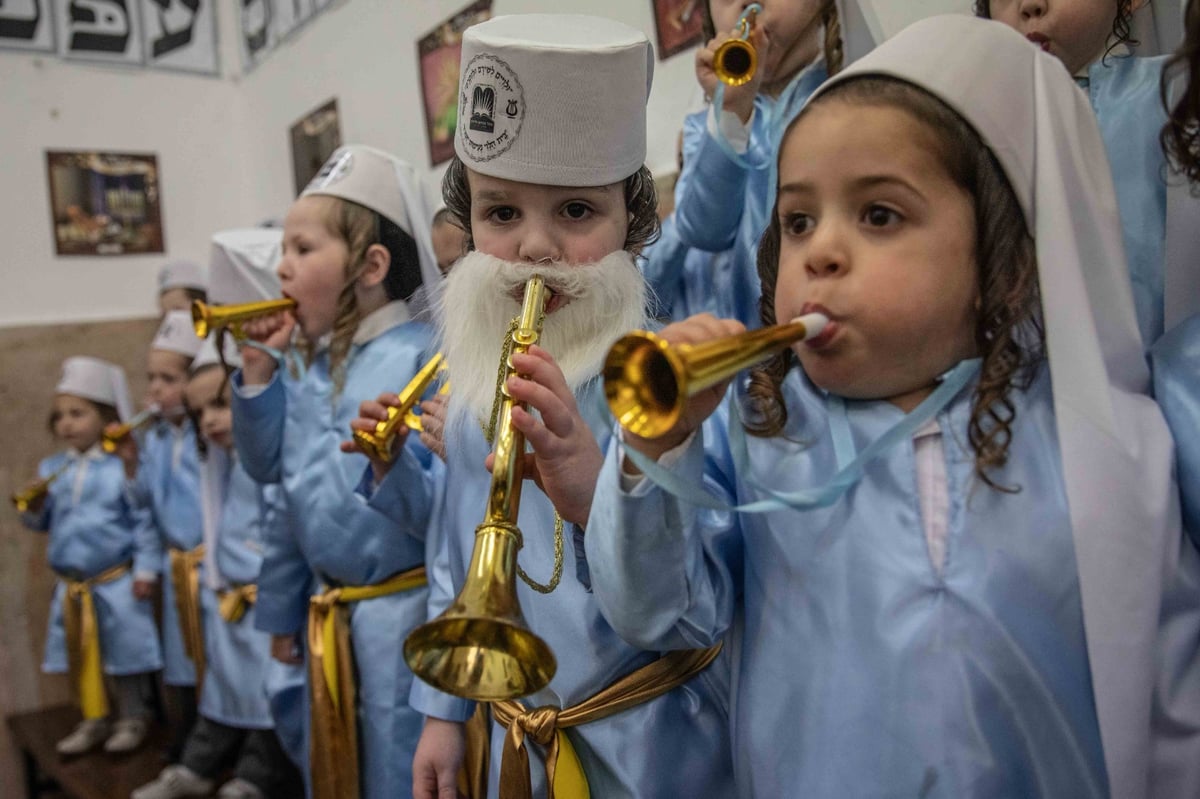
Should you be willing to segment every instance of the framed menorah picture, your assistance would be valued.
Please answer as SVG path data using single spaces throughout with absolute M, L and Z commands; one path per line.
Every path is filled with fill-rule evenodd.
M 46 151 L 46 157 L 53 233 L 57 255 L 121 255 L 164 252 L 164 236 L 161 212 L 161 193 L 160 174 L 156 155 L 89 151 Z

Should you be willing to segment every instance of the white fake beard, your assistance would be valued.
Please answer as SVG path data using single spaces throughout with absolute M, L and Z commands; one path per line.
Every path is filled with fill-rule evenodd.
M 445 355 L 452 387 L 445 428 L 449 435 L 468 420 L 483 424 L 488 423 L 495 397 L 501 350 L 511 321 L 520 314 L 524 284 L 536 273 L 544 278 L 548 291 L 571 299 L 546 316 L 539 345 L 553 356 L 573 392 L 599 372 L 611 344 L 621 335 L 646 325 L 646 284 L 630 253 L 620 250 L 592 263 L 574 265 L 513 263 L 479 252 L 471 252 L 456 264 L 445 280 L 437 313 L 440 350 Z

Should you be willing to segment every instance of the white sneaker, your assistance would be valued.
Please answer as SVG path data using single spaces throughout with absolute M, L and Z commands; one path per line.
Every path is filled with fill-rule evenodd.
M 146 736 L 147 726 L 145 720 L 138 718 L 119 719 L 115 724 L 113 733 L 104 744 L 104 750 L 111 754 L 119 754 L 131 752 L 141 746 Z
M 108 736 L 109 728 L 106 719 L 89 719 L 79 723 L 69 735 L 57 742 L 56 749 L 59 754 L 65 756 L 71 756 L 83 754 L 102 744 Z
M 130 799 L 184 799 L 188 797 L 206 797 L 213 791 L 214 781 L 203 778 L 183 765 L 172 765 L 163 769 L 157 779 L 133 791 Z
M 264 792 L 252 783 L 240 778 L 235 778 L 222 785 L 217 794 L 217 799 L 266 799 Z

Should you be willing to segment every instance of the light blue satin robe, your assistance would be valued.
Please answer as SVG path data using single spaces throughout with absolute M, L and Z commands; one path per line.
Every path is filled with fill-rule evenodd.
M 245 729 L 271 729 L 273 724 L 266 688 L 267 673 L 270 663 L 271 636 L 255 627 L 255 607 L 252 603 L 238 622 L 228 622 L 219 614 L 217 593 L 207 586 L 201 588 L 207 663 L 198 711 L 207 718 L 229 726 Z M 215 555 L 218 584 L 228 586 L 256 584 L 262 562 L 266 531 L 282 520 L 278 485 L 261 486 L 250 478 L 235 457 L 224 471 L 225 487 Z
M 1155 394 L 1175 440 L 1178 476 L 1184 527 L 1195 544 L 1200 548 L 1200 316 L 1194 316 L 1178 325 L 1160 339 L 1152 351 Z
M 247 397 L 239 372 L 234 375 L 233 407 L 236 448 L 248 475 L 262 483 L 282 483 L 286 509 L 285 524 L 269 536 L 259 582 L 256 626 L 273 634 L 295 634 L 305 629 L 312 576 L 329 585 L 369 586 L 424 563 L 424 541 L 434 477 L 431 454 L 411 435 L 398 458 L 422 478 L 406 487 L 406 523 L 401 529 L 365 504 L 354 490 L 367 464 L 365 456 L 340 453 L 339 444 L 349 438 L 349 422 L 357 416 L 360 402 L 403 387 L 426 360 L 430 331 L 425 324 L 410 322 L 391 327 L 366 343 L 352 348 L 344 388 L 334 404 L 327 352 L 319 353 L 299 381 L 280 368 L 262 393 Z M 360 730 L 360 767 L 364 799 L 403 796 L 411 792 L 411 759 L 421 728 L 422 716 L 408 705 L 408 692 L 412 677 L 401 652 L 407 632 L 424 620 L 428 590 L 423 588 L 350 604 L 351 640 L 357 665 Z
M 142 443 L 141 460 L 135 480 L 128 483 L 133 499 L 139 506 L 148 508 L 164 546 L 162 569 L 162 642 L 165 664 L 163 679 L 167 685 L 195 686 L 195 667 L 185 650 L 178 616 L 167 548 L 175 548 L 190 551 L 201 544 L 203 536 L 199 495 L 199 461 L 194 427 L 189 419 L 179 426 L 163 422 L 148 431 Z
M 631 797 L 729 797 L 733 789 L 728 734 L 729 661 L 723 654 L 707 670 L 668 694 L 608 718 L 566 730 L 587 775 L 592 797 L 611 799 Z M 582 551 L 584 534 L 580 529 L 564 523 L 564 565 L 561 583 L 550 595 L 535 592 L 518 579 L 516 587 L 519 603 L 530 628 L 550 646 L 557 660 L 557 673 L 546 688 L 521 700 L 525 705 L 567 707 L 580 703 L 618 679 L 657 659 L 660 653 L 629 647 L 604 621 L 591 590 Z M 431 566 L 430 619 L 442 612 L 462 585 L 473 547 L 476 527 L 484 518 L 491 477 L 482 464 L 491 450 L 479 428 L 469 424 L 461 440 L 449 442 L 445 502 L 438 513 L 443 542 Z M 533 580 L 549 580 L 554 562 L 554 510 L 546 496 L 529 481 L 522 490 L 519 521 L 524 540 L 518 561 Z M 474 703 L 443 693 L 415 679 L 410 702 L 427 716 L 463 722 L 473 713 Z M 578 408 L 603 447 L 609 436 L 609 422 L 595 381 L 577 395 Z M 396 497 L 409 477 L 394 468 L 377 487 L 370 503 L 397 519 L 403 518 Z M 494 724 L 491 737 L 489 796 L 497 796 L 505 730 Z M 535 744 L 530 755 L 533 796 L 545 796 L 543 754 Z
M 750 286 L 750 290 L 737 292 L 744 301 L 735 303 L 736 317 L 752 328 L 762 326 L 756 304 L 761 292 L 756 263 L 759 240 L 769 221 L 769 215 L 774 199 L 769 188 L 770 169 L 750 169 L 733 161 L 707 129 L 708 108 L 687 116 L 684 125 L 684 164 L 676 188 L 675 222 L 679 241 L 685 246 L 712 253 L 728 253 L 727 269 L 731 271 L 730 286 Z M 800 110 L 806 100 L 826 78 L 824 63 L 820 62 L 802 71 L 794 79 L 795 91 L 784 114 L 786 119 L 772 125 L 771 117 L 775 112 L 775 101 L 761 94 L 756 97 L 747 158 L 773 163 L 777 155 L 773 150 L 777 145 L 772 140 Z
M 1115 186 L 1138 323 L 1145 347 L 1149 349 L 1164 332 L 1164 303 L 1166 191 L 1166 164 L 1159 137 L 1166 120 L 1159 87 L 1166 56 L 1149 58 L 1110 56 L 1089 67 L 1086 91 L 1097 118 L 1106 148 Z
M 646 483 L 628 494 L 620 490 L 618 446 L 610 449 L 593 506 L 586 549 L 595 590 L 606 615 L 627 638 L 642 645 L 678 648 L 706 645 L 733 629 L 738 643 L 732 704 L 735 766 L 740 797 L 1107 797 L 1107 779 L 1091 684 L 1071 526 L 1065 500 L 1048 377 L 1043 376 L 1027 395 L 1011 395 L 1017 411 L 1008 464 L 991 474 L 1001 485 L 1021 487 L 1016 494 L 995 491 L 973 479 L 974 457 L 965 444 L 971 391 L 966 389 L 939 415 L 949 497 L 946 561 L 940 574 L 931 563 L 922 526 L 912 443 L 898 445 L 867 466 L 864 478 L 830 507 L 803 512 L 787 509 L 754 516 L 701 511 Z M 748 440 L 749 461 L 758 482 L 786 492 L 825 484 L 837 469 L 823 397 L 794 369 L 783 385 L 790 421 L 782 437 Z M 693 440 L 673 470 L 684 479 L 739 503 L 764 498 L 733 465 L 718 422 Z M 849 426 L 859 452 L 903 415 L 888 402 L 847 402 Z
M 661 237 L 646 249 L 638 261 L 643 274 L 653 294 L 651 315 L 659 319 L 678 321 L 699 313 L 709 313 L 721 318 L 735 318 L 756 327 L 759 323 L 758 301 L 759 287 L 757 280 L 746 279 L 746 272 L 735 270 L 733 252 L 712 253 L 688 247 L 679 240 L 674 213 L 663 220 Z
M 134 572 L 158 573 L 161 561 L 161 549 L 147 512 L 133 507 L 126 493 L 124 467 L 119 459 L 95 449 L 71 465 L 51 486 L 40 512 L 22 514 L 23 522 L 34 531 L 49 531 L 48 561 L 55 573 L 77 579 L 88 579 L 121 564 L 132 563 L 133 570 L 119 578 L 93 587 L 104 670 L 111 675 L 127 675 L 161 670 L 162 658 L 151 602 L 135 600 L 133 593 Z M 66 584 L 59 580 L 51 604 L 43 670 L 48 673 L 64 673 L 69 671 L 62 608 Z M 42 460 L 37 473 L 44 478 L 58 469 L 70 457 L 64 453 Z

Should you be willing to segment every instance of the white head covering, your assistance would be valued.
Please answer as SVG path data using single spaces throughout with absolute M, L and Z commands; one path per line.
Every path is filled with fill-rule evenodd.
M 947 104 L 973 125 L 996 156 L 1013 187 L 1035 240 L 1057 429 L 1080 580 L 1086 636 L 1110 786 L 1114 796 L 1142 796 L 1149 767 L 1148 724 L 1130 724 L 1130 719 L 1150 719 L 1154 666 L 1154 645 L 1163 580 L 1171 547 L 1178 547 L 1178 511 L 1171 472 L 1172 444 L 1157 407 L 1145 395 L 1149 378 L 1135 319 L 1106 150 L 1089 103 L 1057 60 L 1000 23 L 950 14 L 915 23 L 825 84 L 819 91 L 866 73 L 892 76 L 921 87 Z
M 202 341 L 200 349 L 190 365 L 190 371 L 194 373 L 207 366 L 221 363 L 218 355 L 216 334 L 211 334 Z M 227 334 L 224 338 L 224 346 L 225 364 L 236 368 L 241 366 L 240 351 L 234 338 Z
M 187 356 L 189 360 L 194 358 L 199 350 L 202 342 L 196 336 L 190 312 L 181 310 L 167 312 L 151 344 L 151 349 L 175 352 Z
M 421 180 L 411 165 L 383 151 L 362 145 L 346 145 L 335 151 L 301 194 L 334 196 L 364 206 L 389 219 L 416 241 L 423 285 L 436 285 L 440 277 L 430 238 L 430 221 Z
M 209 270 L 210 284 L 208 295 L 209 301 L 215 304 L 237 304 L 279 298 L 281 294 L 280 281 L 275 271 L 281 255 L 282 230 L 277 228 L 249 228 L 223 231 L 213 235 Z
M 192 289 L 203 291 L 207 291 L 207 282 L 205 271 L 201 265 L 189 260 L 175 260 L 164 264 L 160 269 L 158 277 L 159 289 L 160 294 L 168 290 L 177 288 Z
M 466 29 L 462 41 L 458 125 L 455 137 L 455 153 L 471 169 L 490 176 L 528 183 L 580 187 L 609 185 L 631 176 L 643 165 L 646 155 L 646 104 L 652 79 L 654 55 L 649 42 L 643 32 L 610 19 L 564 14 L 530 14 L 497 17 Z
M 836 0 L 843 45 L 843 57 L 845 66 L 852 63 L 912 23 L 931 16 L 948 13 L 972 13 L 972 0 L 906 0 L 900 3 L 893 0 Z
M 61 377 L 55 389 L 56 394 L 65 394 L 79 397 L 115 407 L 122 422 L 132 417 L 132 407 L 124 371 L 119 367 L 111 363 L 94 357 L 76 356 L 63 361 Z
M 1139 43 L 1133 48 L 1138 56 L 1151 56 L 1170 53 L 1181 44 L 1183 36 L 1183 23 L 1186 0 L 1149 0 L 1144 6 L 1134 13 L 1131 26 L 1132 37 Z

